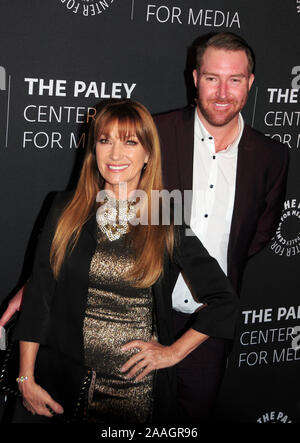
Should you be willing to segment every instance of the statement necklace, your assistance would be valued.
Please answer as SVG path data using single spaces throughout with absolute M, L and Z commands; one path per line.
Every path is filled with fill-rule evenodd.
M 129 225 L 129 221 L 133 219 L 136 215 L 135 206 L 135 201 L 123 200 L 116 200 L 111 197 L 107 195 L 104 200 L 102 204 L 97 211 L 96 219 L 101 231 L 107 236 L 110 241 L 118 240 L 120 237 L 128 232 Z

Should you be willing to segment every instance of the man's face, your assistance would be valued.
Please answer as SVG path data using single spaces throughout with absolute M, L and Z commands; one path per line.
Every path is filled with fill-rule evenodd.
M 193 71 L 194 82 L 197 89 L 197 97 L 198 111 L 203 118 L 212 126 L 220 127 L 225 126 L 230 122 L 235 119 L 246 103 L 248 94 L 254 79 L 254 74 L 249 74 L 248 67 L 248 60 L 245 51 L 229 51 L 210 47 L 205 52 L 202 58 L 202 63 L 199 72 L 196 70 Z

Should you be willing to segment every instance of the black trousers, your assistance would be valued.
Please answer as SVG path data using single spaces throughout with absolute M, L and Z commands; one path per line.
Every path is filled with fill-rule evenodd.
M 178 414 L 177 421 L 183 423 L 206 423 L 211 422 L 217 397 L 226 366 L 226 343 L 224 339 L 209 338 L 180 362 L 176 365 L 177 387 L 177 406 Z M 185 314 L 173 310 L 173 320 L 174 330 L 176 338 L 180 337 L 186 330 L 190 328 L 193 321 L 193 315 Z

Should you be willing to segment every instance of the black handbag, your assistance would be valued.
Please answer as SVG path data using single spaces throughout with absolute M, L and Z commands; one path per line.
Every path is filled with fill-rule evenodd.
M 66 355 L 46 345 L 40 345 L 36 358 L 35 369 L 35 381 L 50 394 L 52 398 L 62 406 L 64 410 L 64 414 L 55 414 L 56 417 L 66 423 L 81 422 L 87 415 L 88 406 L 91 401 L 94 389 L 96 374 L 93 370 L 75 361 Z M 6 350 L 4 358 L 0 372 L 0 391 L 2 394 L 20 396 L 20 394 L 16 380 L 19 370 L 19 342 L 10 342 Z

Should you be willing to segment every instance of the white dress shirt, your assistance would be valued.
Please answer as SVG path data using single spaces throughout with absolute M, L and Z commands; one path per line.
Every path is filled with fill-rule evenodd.
M 218 262 L 223 271 L 227 275 L 227 253 L 234 202 L 238 149 L 238 145 L 244 128 L 244 121 L 239 113 L 239 130 L 237 138 L 224 150 L 216 153 L 214 139 L 208 132 L 200 120 L 197 111 L 195 111 L 194 136 L 193 179 L 193 192 L 191 218 L 191 228 L 207 250 Z M 172 298 L 172 305 L 175 310 L 186 313 L 192 313 L 202 305 L 195 300 L 185 282 L 182 274 L 180 274 L 173 291 Z

